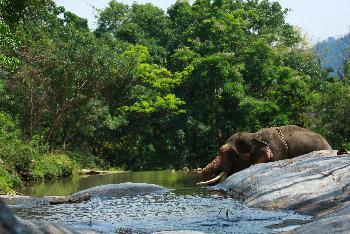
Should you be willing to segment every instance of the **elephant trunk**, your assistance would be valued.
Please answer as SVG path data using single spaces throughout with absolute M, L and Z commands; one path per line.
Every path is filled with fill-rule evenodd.
M 222 172 L 217 176 L 214 178 L 210 180 L 197 183 L 197 185 L 201 185 L 199 186 L 206 185 L 210 185 L 215 184 L 221 181 L 222 180 L 226 179 L 227 175 L 227 173 L 228 172 L 224 171 Z
M 201 173 L 202 179 L 202 181 L 207 181 L 212 179 L 218 175 L 219 173 L 223 171 L 222 163 L 222 159 L 221 155 L 218 155 L 215 159 L 206 166 Z
M 225 176 L 227 175 L 223 174 L 224 169 L 223 171 L 222 160 L 222 156 L 220 155 L 218 155 L 215 159 L 204 168 L 201 174 L 202 174 L 202 182 L 196 184 L 199 185 L 212 185 L 217 183 Z

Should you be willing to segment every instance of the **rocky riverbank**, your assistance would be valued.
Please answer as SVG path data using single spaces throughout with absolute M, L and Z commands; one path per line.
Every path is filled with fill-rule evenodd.
M 349 233 L 350 225 L 348 221 L 350 217 L 350 155 L 337 156 L 337 151 L 321 151 L 315 152 L 292 159 L 263 164 L 258 164 L 235 174 L 226 179 L 218 188 L 224 189 L 248 205 L 268 209 L 288 209 L 314 216 L 312 222 L 305 224 L 290 233 Z M 70 196 L 61 197 L 62 201 L 73 202 L 78 198 L 86 198 L 86 194 L 92 196 L 114 196 L 133 195 L 143 193 L 167 191 L 162 187 L 156 185 L 125 183 L 123 184 L 101 186 L 82 191 Z M 48 230 L 60 231 L 58 233 L 77 233 L 66 228 L 37 221 L 16 221 L 4 204 L 0 203 L 1 214 L 0 219 L 0 233 L 56 233 Z M 33 202 L 33 198 L 21 196 L 4 197 L 7 204 Z M 42 205 L 48 204 L 56 197 L 47 197 L 45 198 L 35 198 Z M 26 228 L 27 232 L 15 232 L 14 228 Z
M 350 155 L 337 155 L 337 151 L 321 151 L 315 152 L 292 159 L 263 164 L 258 164 L 231 176 L 222 183 L 218 187 L 229 191 L 248 205 L 262 208 L 283 209 L 290 209 L 299 212 L 313 215 L 316 220 L 293 231 L 293 233 L 310 233 L 311 230 L 320 233 L 329 233 L 350 232 L 350 226 L 349 222 L 350 214 Z
M 68 196 L 62 196 L 58 197 L 54 196 L 49 196 L 41 198 L 36 198 L 28 196 L 22 196 L 16 195 L 14 196 L 0 195 L 0 233 L 8 234 L 37 234 L 44 233 L 49 234 L 60 233 L 64 234 L 83 233 L 96 233 L 92 231 L 87 231 L 81 232 L 70 229 L 64 226 L 50 223 L 33 220 L 25 220 L 15 217 L 5 203 L 8 205 L 15 204 L 37 203 L 43 205 L 52 205 L 66 203 L 76 203 L 85 201 L 96 196 L 101 197 L 106 196 L 110 197 L 133 196 L 143 194 L 165 192 L 168 190 L 163 187 L 154 184 L 136 183 L 123 183 L 119 184 L 111 184 L 99 186 L 84 190 L 81 191 Z

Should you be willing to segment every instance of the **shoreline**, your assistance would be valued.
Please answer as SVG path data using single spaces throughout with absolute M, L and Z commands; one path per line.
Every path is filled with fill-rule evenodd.
M 350 231 L 350 225 L 348 221 L 350 218 L 350 155 L 336 155 L 336 151 L 320 151 L 304 155 L 291 159 L 262 164 L 257 164 L 230 176 L 225 181 L 213 188 L 225 190 L 243 203 L 251 207 L 275 210 L 289 210 L 300 214 L 313 216 L 310 220 L 304 223 L 292 230 L 287 230 L 282 233 L 308 233 L 313 232 L 324 233 Z M 1 200 L 4 200 L 6 204 L 16 204 L 36 201 L 49 205 L 50 201 L 65 200 L 69 202 L 70 196 L 48 196 L 39 198 L 30 196 L 12 195 L 0 195 Z M 125 173 L 129 171 L 100 171 L 104 173 Z

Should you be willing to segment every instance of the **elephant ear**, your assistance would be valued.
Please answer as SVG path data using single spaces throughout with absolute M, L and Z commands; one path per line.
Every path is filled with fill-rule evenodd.
M 268 146 L 268 143 L 262 139 L 263 138 L 259 135 L 257 135 L 257 136 L 253 138 L 253 142 L 255 146 L 259 144 L 266 146 Z
M 273 158 L 273 154 L 267 142 L 263 140 L 262 140 L 260 136 L 258 136 L 253 139 L 254 149 L 254 151 L 256 155 L 255 156 L 257 162 L 262 161 L 264 158 L 268 160 L 266 161 L 271 161 Z

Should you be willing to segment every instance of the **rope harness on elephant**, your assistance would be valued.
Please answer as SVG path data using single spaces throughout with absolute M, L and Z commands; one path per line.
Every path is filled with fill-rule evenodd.
M 266 141 L 262 140 L 261 136 L 258 134 L 256 135 L 259 140 L 257 140 L 267 146 L 264 150 L 267 156 L 268 161 L 271 161 L 273 158 L 273 154 L 268 143 Z M 255 150 L 255 146 L 254 145 L 253 151 Z
M 276 130 L 282 141 L 286 149 L 287 153 L 288 156 L 289 154 L 289 148 L 286 140 L 284 136 L 279 127 L 276 127 Z

